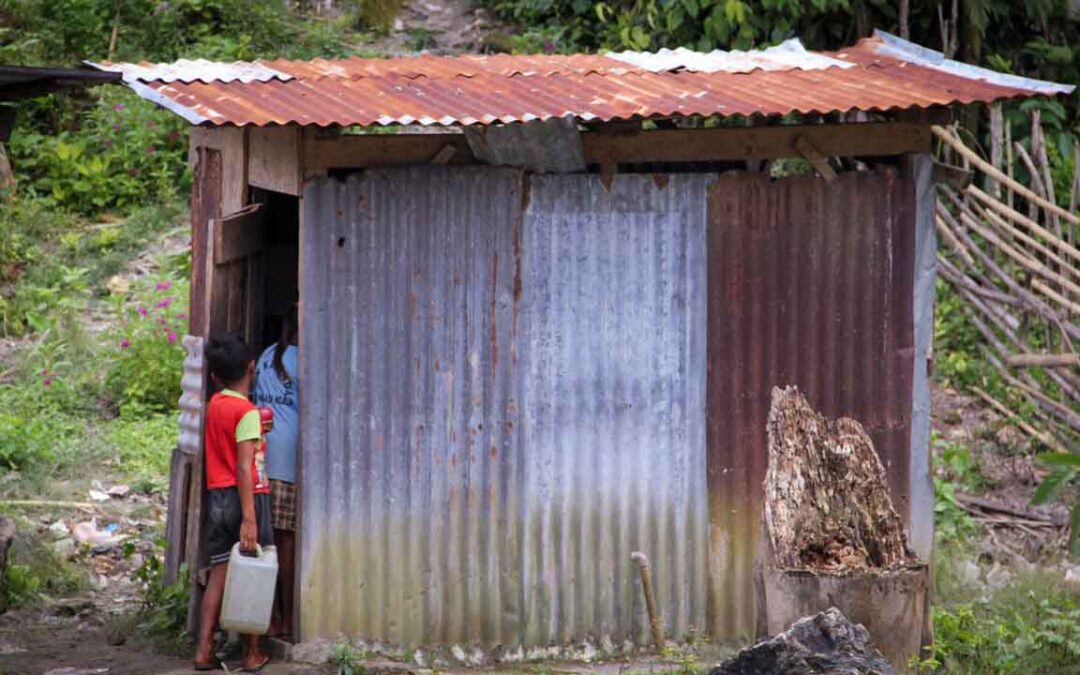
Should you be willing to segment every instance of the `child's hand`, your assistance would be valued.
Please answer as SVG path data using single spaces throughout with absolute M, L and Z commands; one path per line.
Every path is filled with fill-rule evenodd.
M 258 533 L 257 526 L 254 520 L 245 520 L 242 521 L 240 532 L 240 549 L 242 553 L 255 554 L 257 549 L 257 539 Z

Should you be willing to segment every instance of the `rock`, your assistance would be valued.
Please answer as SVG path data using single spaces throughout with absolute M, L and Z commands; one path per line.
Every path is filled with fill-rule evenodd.
M 115 485 L 107 490 L 105 494 L 115 498 L 124 498 L 130 493 L 131 489 L 128 485 Z
M 978 564 L 969 559 L 961 561 L 957 568 L 957 575 L 960 581 L 966 586 L 972 586 L 979 583 L 981 575 L 981 571 Z
M 91 489 L 88 494 L 90 498 L 94 501 L 101 502 L 107 501 L 110 499 L 109 495 L 105 492 L 99 490 Z
M 895 671 L 870 642 L 869 634 L 863 626 L 849 622 L 839 610 L 832 608 L 815 616 L 803 618 L 793 624 L 789 630 L 771 639 L 740 651 L 736 656 L 713 669 L 710 675 L 892 675 Z
M 395 18 L 393 25 L 393 30 L 396 32 L 403 32 L 405 29 L 405 25 L 404 21 L 400 18 Z
M 298 663 L 314 665 L 320 665 L 329 662 L 333 652 L 334 643 L 328 640 L 324 640 L 320 639 L 301 643 L 294 645 L 292 649 L 292 656 L 293 662 Z
M 986 584 L 989 589 L 995 591 L 1000 590 L 1007 586 L 1012 578 L 1012 573 L 1006 568 L 996 562 L 986 576 Z
M 62 520 L 58 520 L 50 524 L 48 530 L 54 540 L 60 540 L 68 537 L 70 533 L 67 525 Z
M 130 282 L 122 276 L 116 275 L 109 279 L 106 285 L 107 289 L 111 295 L 124 295 L 130 290 Z
M 1064 577 L 1064 584 L 1066 588 L 1075 591 L 1080 589 L 1080 568 L 1076 567 L 1073 567 L 1066 570 Z
M 53 616 L 62 617 L 88 616 L 96 612 L 98 608 L 93 601 L 86 599 L 73 599 L 54 603 L 48 610 Z
M 75 541 L 70 538 L 64 538 L 53 543 L 53 551 L 57 556 L 65 559 L 71 557 L 76 551 L 77 546 Z

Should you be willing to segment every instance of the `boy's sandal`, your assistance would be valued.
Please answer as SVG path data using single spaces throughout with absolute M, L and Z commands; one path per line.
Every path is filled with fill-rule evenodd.
M 260 672 L 271 660 L 269 656 L 264 655 L 262 660 L 257 665 L 248 667 L 242 667 L 243 672 L 254 673 Z
M 222 669 L 222 662 L 216 658 L 207 662 L 193 662 L 193 670 L 202 672 L 209 671 L 217 671 Z

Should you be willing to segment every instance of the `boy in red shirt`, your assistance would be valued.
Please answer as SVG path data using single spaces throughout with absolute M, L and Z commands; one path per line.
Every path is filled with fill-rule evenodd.
M 259 411 L 248 399 L 255 366 L 253 354 L 238 334 L 210 338 L 205 354 L 213 380 L 223 389 L 212 397 L 207 407 L 205 427 L 205 461 L 208 496 L 207 503 L 208 511 L 206 541 L 212 567 L 201 605 L 198 645 L 194 663 L 196 670 L 220 670 L 213 649 L 213 633 L 219 618 L 229 558 L 233 546 L 239 541 L 241 551 L 255 553 L 256 545 L 271 546 L 273 542 L 269 487 L 264 468 L 264 446 Z M 260 651 L 258 635 L 249 635 L 242 667 L 245 672 L 256 672 L 266 665 L 270 658 Z

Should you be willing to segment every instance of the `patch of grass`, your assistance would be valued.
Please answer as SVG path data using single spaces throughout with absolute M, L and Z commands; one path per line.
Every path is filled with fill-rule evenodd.
M 14 607 L 30 604 L 45 597 L 66 597 L 85 590 L 89 585 L 88 576 L 80 567 L 56 555 L 50 542 L 29 532 L 30 526 L 25 520 L 18 523 L 16 536 L 11 547 L 5 581 L 5 592 L 10 605 Z
M 189 575 L 186 565 L 181 565 L 176 584 L 166 584 L 164 564 L 162 558 L 163 542 L 159 541 L 155 549 L 132 575 L 134 580 L 143 584 L 143 604 L 137 617 L 137 631 L 161 649 L 177 654 L 183 653 L 190 647 L 186 629 L 189 595 Z M 134 545 L 126 545 L 124 550 L 125 558 L 134 554 Z
M 934 609 L 935 644 L 932 653 L 918 665 L 921 672 L 960 673 L 1058 673 L 1073 672 L 1080 661 L 1080 594 L 1061 590 L 1059 575 L 1047 572 L 1020 575 L 1012 584 L 988 598 L 952 605 L 942 605 Z
M 337 671 L 338 675 L 361 675 L 366 672 L 362 662 L 368 657 L 367 652 L 357 648 L 346 642 L 339 642 L 334 645 L 331 654 L 330 663 L 337 667 Z

